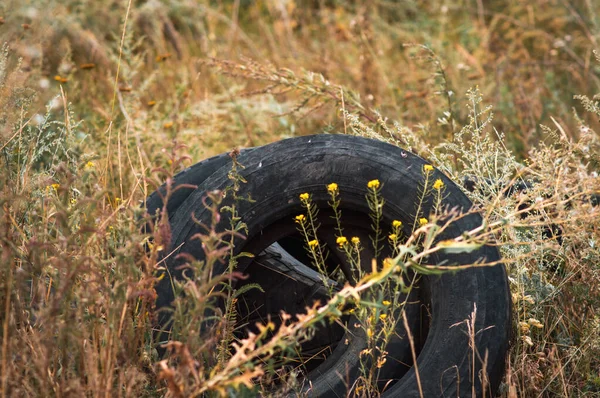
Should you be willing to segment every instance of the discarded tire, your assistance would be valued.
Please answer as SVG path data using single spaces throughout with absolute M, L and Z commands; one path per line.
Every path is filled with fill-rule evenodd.
M 365 201 L 368 180 L 378 179 L 382 184 L 381 194 L 384 200 L 383 221 L 390 226 L 393 219 L 403 221 L 405 235 L 410 235 L 426 162 L 417 156 L 389 144 L 357 137 L 342 135 L 317 135 L 286 140 L 240 153 L 238 161 L 246 167 L 240 173 L 247 183 L 241 185 L 238 197 L 252 196 L 253 202 L 237 202 L 238 212 L 248 227 L 247 239 L 235 241 L 235 254 L 244 251 L 271 257 L 269 267 L 290 267 L 310 281 L 309 272 L 296 264 L 306 262 L 294 255 L 294 216 L 302 212 L 299 195 L 308 191 L 320 209 L 326 209 L 329 197 L 325 189 L 326 184 L 336 182 L 339 186 L 344 223 L 349 218 L 352 234 L 365 236 L 370 230 L 368 218 L 369 209 Z M 386 385 L 382 396 L 397 397 L 428 396 L 463 396 L 475 391 L 477 396 L 494 394 L 502 378 L 510 331 L 510 298 L 505 269 L 500 264 L 492 267 L 478 267 L 441 275 L 422 277 L 417 295 L 421 305 L 407 308 L 411 333 L 417 337 L 417 366 L 412 366 L 408 343 L 401 338 L 388 350 L 393 360 L 383 373 L 380 386 Z M 202 261 L 204 255 L 203 250 L 189 238 L 200 231 L 194 219 L 209 225 L 211 214 L 201 203 L 207 191 L 223 190 L 231 183 L 228 177 L 230 162 L 222 155 L 193 167 L 177 177 L 175 182 L 198 185 L 197 189 L 182 190 L 176 200 L 168 203 L 172 233 L 172 246 L 176 254 L 187 253 Z M 358 354 L 366 342 L 360 331 L 343 336 L 332 330 L 332 334 L 332 340 L 349 338 L 350 344 L 331 345 L 331 354 L 308 372 L 306 385 L 309 396 L 344 396 L 358 374 Z M 500 259 L 496 247 L 484 246 L 475 251 L 457 254 L 439 253 L 429 260 L 436 264 L 471 264 L 478 260 L 496 261 Z M 455 184 L 437 170 L 434 177 L 444 181 L 446 197 L 444 205 L 468 211 L 472 204 Z M 472 213 L 452 223 L 438 239 L 450 239 L 481 225 L 480 215 Z M 267 285 L 270 281 L 257 261 L 248 260 L 239 264 L 238 270 Z M 174 297 L 168 280 L 163 279 L 157 286 L 158 308 L 170 305 Z M 471 316 L 475 305 L 477 310 L 474 347 L 470 346 L 469 337 L 461 323 Z M 323 235 L 319 240 L 331 240 L 333 229 L 327 225 L 327 213 L 322 210 Z M 173 277 L 180 278 L 179 263 L 173 254 L 166 262 Z M 148 208 L 155 210 L 163 205 L 158 195 L 148 198 Z M 422 214 L 429 214 L 434 203 L 425 200 Z M 229 214 L 222 213 L 221 228 L 229 225 Z M 225 266 L 218 263 L 213 270 L 214 275 L 225 272 Z M 419 315 L 426 306 L 430 319 L 422 320 Z M 305 283 L 299 292 L 311 291 L 318 296 L 318 289 L 307 289 Z M 270 303 L 267 295 L 263 298 L 259 295 L 251 299 Z M 271 264 L 276 256 L 283 265 Z M 402 337 L 405 333 L 402 326 L 396 331 Z M 231 198 L 225 198 L 223 205 L 229 205 Z M 283 289 L 276 282 L 271 288 Z

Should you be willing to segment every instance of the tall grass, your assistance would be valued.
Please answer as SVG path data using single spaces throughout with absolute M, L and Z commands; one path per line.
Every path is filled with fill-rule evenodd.
M 3 396 L 159 396 L 209 392 L 251 394 L 268 387 L 274 378 L 298 390 L 295 371 L 279 375 L 255 364 L 272 354 L 272 367 L 300 341 L 310 336 L 310 325 L 335 312 L 339 300 L 353 290 L 341 291 L 326 307 L 310 309 L 304 318 L 273 331 L 268 324 L 258 337 L 241 342 L 239 351 L 207 350 L 232 337 L 233 312 L 211 342 L 197 339 L 207 292 L 200 290 L 185 324 L 169 348 L 177 360 L 160 362 L 154 339 L 156 319 L 154 286 L 170 236 L 168 222 L 158 223 L 150 236 L 141 232 L 147 220 L 139 204 L 160 184 L 188 164 L 234 148 L 259 145 L 287 137 L 323 132 L 354 134 L 384 140 L 421 154 L 459 183 L 467 176 L 477 187 L 469 196 L 482 212 L 508 264 L 514 306 L 514 339 L 501 392 L 503 396 L 592 396 L 600 392 L 600 263 L 598 213 L 589 200 L 600 188 L 599 104 L 600 63 L 592 51 L 598 48 L 600 6 L 593 1 L 436 1 L 421 3 L 386 1 L 279 2 L 213 1 L 122 1 L 110 4 L 93 1 L 9 1 L 0 5 L 0 155 L 1 159 L 0 296 L 1 351 L 0 390 Z M 507 195 L 509 182 L 528 182 L 528 191 Z M 213 281 L 199 272 L 194 285 L 206 289 Z

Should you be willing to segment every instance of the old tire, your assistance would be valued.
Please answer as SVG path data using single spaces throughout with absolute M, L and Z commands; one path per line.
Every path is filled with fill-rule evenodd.
M 251 196 L 255 201 L 237 203 L 239 213 L 248 227 L 247 239 L 236 242 L 235 251 L 251 251 L 258 254 L 278 238 L 266 238 L 270 231 L 288 228 L 293 216 L 301 212 L 299 193 L 310 192 L 314 201 L 323 209 L 328 199 L 325 184 L 336 182 L 340 188 L 343 210 L 368 213 L 365 200 L 367 180 L 378 179 L 383 185 L 381 193 L 385 201 L 384 220 L 389 225 L 394 218 L 403 221 L 408 235 L 414 219 L 415 205 L 423 179 L 424 160 L 397 147 L 377 141 L 342 135 L 319 135 L 286 140 L 255 149 L 239 156 L 240 163 L 247 167 L 240 174 L 248 181 L 240 187 L 239 196 Z M 428 295 L 426 300 L 431 312 L 429 332 L 417 359 L 420 380 L 418 384 L 414 367 L 385 392 L 384 396 L 461 396 L 474 391 L 478 396 L 495 392 L 502 378 L 510 328 L 510 304 L 508 284 L 504 267 L 497 265 L 493 267 L 477 267 L 450 274 L 424 278 Z M 207 190 L 224 189 L 231 183 L 222 168 L 205 179 L 180 205 L 172 218 L 172 247 L 179 253 L 186 253 L 202 260 L 203 250 L 189 239 L 200 230 L 191 215 L 201 222 L 210 223 L 210 214 L 201 204 Z M 478 260 L 500 261 L 498 250 L 492 246 L 484 246 L 470 253 L 440 254 L 431 259 L 433 263 L 470 264 Z M 339 391 L 342 382 L 339 368 L 332 367 L 312 380 L 311 396 L 324 396 Z M 445 183 L 447 197 L 443 204 L 468 211 L 472 205 L 460 189 L 440 172 L 434 175 Z M 479 215 L 471 213 L 452 224 L 439 239 L 449 239 L 480 226 L 482 221 Z M 469 338 L 462 324 L 477 306 L 475 347 L 469 347 Z M 157 287 L 159 307 L 169 305 L 174 298 L 168 281 L 163 280 Z M 181 278 L 177 261 L 173 260 L 167 263 L 173 276 Z M 432 203 L 425 201 L 423 214 L 429 214 Z M 224 229 L 230 221 L 224 213 L 220 224 Z M 225 267 L 218 264 L 213 271 L 216 275 L 225 271 Z M 244 263 L 237 269 L 243 272 L 250 264 Z M 478 357 L 486 359 L 484 367 Z

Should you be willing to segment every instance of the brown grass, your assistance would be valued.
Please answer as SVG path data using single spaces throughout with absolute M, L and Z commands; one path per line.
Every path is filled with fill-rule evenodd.
M 184 396 L 192 392 L 258 391 L 274 375 L 249 366 L 261 358 L 244 358 L 242 372 L 229 372 L 234 362 L 206 354 L 217 341 L 198 341 L 199 317 L 172 346 L 178 361 L 160 362 L 153 341 L 155 282 L 162 243 L 169 240 L 166 223 L 153 232 L 154 244 L 144 250 L 149 237 L 140 232 L 140 202 L 165 179 L 187 165 L 232 148 L 265 144 L 287 137 L 325 132 L 341 132 L 388 140 L 424 156 L 458 182 L 465 176 L 478 177 L 478 191 L 470 195 L 491 223 L 505 222 L 494 234 L 509 265 L 515 320 L 515 336 L 501 393 L 505 396 L 595 396 L 600 393 L 600 262 L 598 216 L 588 198 L 600 190 L 599 104 L 600 62 L 593 56 L 599 40 L 600 8 L 593 0 L 457 1 L 416 3 L 388 1 L 282 2 L 213 1 L 125 2 L 11 0 L 0 7 L 0 93 L 0 252 L 1 396 L 161 396 L 167 393 Z M 537 182 L 531 191 L 507 198 L 490 180 Z M 304 334 L 292 324 L 279 336 L 291 346 Z M 513 217 L 521 204 L 536 203 L 535 211 L 523 217 Z M 204 305 L 204 290 L 192 308 Z M 294 386 L 293 373 L 284 380 Z

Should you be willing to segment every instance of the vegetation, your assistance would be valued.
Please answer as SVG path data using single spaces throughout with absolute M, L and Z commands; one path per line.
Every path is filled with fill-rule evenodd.
M 598 396 L 600 392 L 600 214 L 590 199 L 600 191 L 600 97 L 600 48 L 600 4 L 592 0 L 472 1 L 397 2 L 392 0 L 270 1 L 148 0 L 99 2 L 90 0 L 9 0 L 0 5 L 0 264 L 1 396 L 185 396 L 197 393 L 254 395 L 277 379 L 298 389 L 297 373 L 278 375 L 272 366 L 311 333 L 311 326 L 338 313 L 341 301 L 388 282 L 398 261 L 364 277 L 356 286 L 343 288 L 329 301 L 273 331 L 269 323 L 231 352 L 222 342 L 233 339 L 235 290 L 228 293 L 228 313 L 211 338 L 198 335 L 210 286 L 220 282 L 201 272 L 185 289 L 197 288 L 196 300 L 176 307 L 175 319 L 186 319 L 168 348 L 173 355 L 161 361 L 153 340 L 155 282 L 170 235 L 166 218 L 148 236 L 140 226 L 148 219 L 139 205 L 156 187 L 187 165 L 233 148 L 261 145 L 288 137 L 318 133 L 354 134 L 384 140 L 421 155 L 459 184 L 467 176 L 477 188 L 469 194 L 490 227 L 484 235 L 497 241 L 509 272 L 514 308 L 514 336 L 501 396 Z M 419 260 L 427 249 L 420 237 L 430 220 L 426 219 L 405 241 L 376 229 L 373 244 L 399 243 L 397 261 Z M 375 306 L 360 307 L 358 312 L 375 323 L 391 322 L 385 307 L 394 304 L 380 296 Z M 363 382 L 353 392 L 371 397 L 375 390 L 367 368 Z M 509 183 L 523 182 L 531 186 L 526 192 L 507 195 Z M 359 244 L 349 236 L 339 244 L 351 257 Z M 318 265 L 317 247 L 308 228 L 307 243 Z M 204 243 L 219 246 L 227 236 L 213 237 Z M 228 246 L 206 262 L 217 261 L 227 255 Z M 430 195 L 444 190 L 431 179 Z M 377 183 L 368 199 L 377 203 Z M 312 213 L 308 196 L 306 219 Z M 403 251 L 419 246 L 420 252 Z

